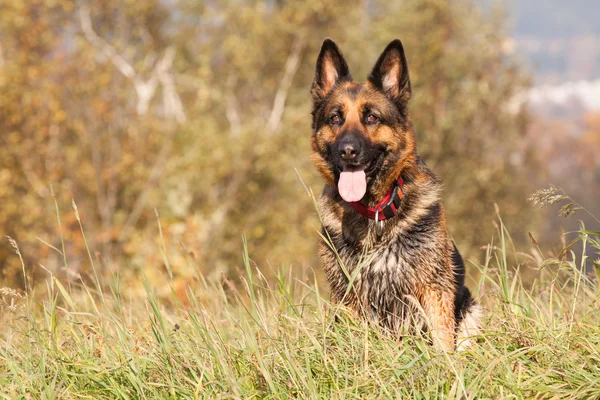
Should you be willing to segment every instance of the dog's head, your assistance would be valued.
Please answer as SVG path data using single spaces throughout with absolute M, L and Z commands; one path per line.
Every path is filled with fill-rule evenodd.
M 343 199 L 349 202 L 363 200 L 367 202 L 381 200 L 406 166 L 414 164 L 415 158 L 414 136 L 407 112 L 407 103 L 411 96 L 411 86 L 405 54 L 400 40 L 393 40 L 381 54 L 366 82 L 360 83 L 353 82 L 346 62 L 340 50 L 333 40 L 328 38 L 324 42 L 317 60 L 315 74 L 311 92 L 314 103 L 312 144 L 313 158 L 319 170 L 327 182 L 338 190 Z

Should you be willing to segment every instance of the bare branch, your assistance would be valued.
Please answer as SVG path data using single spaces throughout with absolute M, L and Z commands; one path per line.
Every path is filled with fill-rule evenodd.
M 231 129 L 232 135 L 239 138 L 241 131 L 241 123 L 238 111 L 237 99 L 231 92 L 227 96 L 226 117 L 230 125 Z
M 228 76 L 226 83 L 226 87 L 227 87 L 225 96 L 226 104 L 226 109 L 225 111 L 226 117 L 229 123 L 232 136 L 237 137 L 241 134 L 241 127 L 242 125 L 239 113 L 238 106 L 238 101 L 236 96 L 234 95 L 236 84 L 238 80 L 236 73 Z
M 285 102 L 290 88 L 298 69 L 302 51 L 304 48 L 305 43 L 303 37 L 297 37 L 294 43 L 285 65 L 284 74 L 280 82 L 274 101 L 270 116 L 267 125 L 267 131 L 270 133 L 274 133 L 277 129 L 279 127 L 285 106 Z
M 177 122 L 182 123 L 186 121 L 186 115 L 181 101 L 175 87 L 174 81 L 169 71 L 173 62 L 175 54 L 175 50 L 171 45 L 166 51 L 164 56 L 157 65 L 155 72 L 163 87 L 163 100 L 165 108 L 165 114 L 168 116 L 172 116 Z
M 82 6 L 79 11 L 81 28 L 86 38 L 95 48 L 99 49 L 118 70 L 126 77 L 132 81 L 138 98 L 136 108 L 138 115 L 145 115 L 148 111 L 152 99 L 159 84 L 163 86 L 163 102 L 166 118 L 173 118 L 179 123 L 185 122 L 186 118 L 185 112 L 181 101 L 175 87 L 173 79 L 170 72 L 175 55 L 175 49 L 172 47 L 167 48 L 164 55 L 155 65 L 149 79 L 144 80 L 131 64 L 120 55 L 114 47 L 96 33 L 93 28 L 89 8 L 86 6 Z M 143 64 L 147 64 L 156 59 L 156 55 L 147 55 Z
M 118 53 L 115 48 L 99 36 L 96 33 L 93 29 L 91 19 L 90 12 L 87 6 L 81 6 L 79 12 L 81 27 L 86 38 L 91 44 L 102 52 L 119 70 L 123 75 L 132 80 L 136 78 L 136 73 L 133 67 L 122 57 Z

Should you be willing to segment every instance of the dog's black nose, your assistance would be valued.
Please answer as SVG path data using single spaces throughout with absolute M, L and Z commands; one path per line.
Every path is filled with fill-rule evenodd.
M 339 154 L 342 159 L 347 161 L 355 159 L 359 155 L 361 148 L 360 142 L 353 138 L 347 138 L 341 141 L 338 147 L 339 151 Z

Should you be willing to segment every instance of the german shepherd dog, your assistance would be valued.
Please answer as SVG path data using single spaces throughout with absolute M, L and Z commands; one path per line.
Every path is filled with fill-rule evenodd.
M 353 83 L 346 61 L 336 43 L 328 38 L 324 42 L 317 60 L 311 94 L 314 102 L 311 143 L 313 160 L 326 182 L 318 204 L 323 226 L 323 239 L 318 250 L 332 293 L 332 301 L 343 305 L 400 336 L 404 332 L 428 332 L 434 345 L 446 351 L 468 347 L 469 337 L 478 333 L 481 310 L 464 284 L 465 265 L 447 229 L 444 209 L 440 201 L 441 182 L 428 168 L 417 154 L 413 129 L 406 106 L 411 96 L 411 85 L 404 49 L 400 40 L 393 40 L 381 54 L 365 83 Z

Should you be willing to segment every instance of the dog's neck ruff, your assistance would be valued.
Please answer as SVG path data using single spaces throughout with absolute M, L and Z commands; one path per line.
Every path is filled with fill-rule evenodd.
M 383 200 L 374 207 L 368 207 L 359 202 L 349 202 L 348 204 L 356 211 L 360 214 L 368 218 L 380 221 L 391 218 L 396 215 L 396 214 L 399 209 L 403 195 L 402 190 L 404 182 L 401 176 L 394 183 Z

